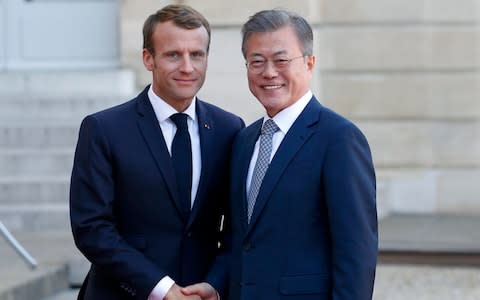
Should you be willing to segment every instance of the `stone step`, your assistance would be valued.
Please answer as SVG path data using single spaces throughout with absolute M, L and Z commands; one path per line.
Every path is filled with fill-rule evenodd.
M 18 204 L 0 204 L 0 219 L 5 226 L 10 230 L 15 231 L 31 232 L 54 231 L 70 231 L 69 211 L 69 207 L 68 203 L 62 204 L 56 204 L 44 203 L 42 204 L 26 204 L 22 205 Z
M 23 176 L 19 177 L 0 177 L 0 203 L 5 204 L 44 204 L 48 203 L 53 204 L 63 204 L 68 203 L 69 195 L 69 184 L 70 180 L 69 176 L 39 176 L 35 177 L 29 176 Z
M 64 290 L 54 295 L 43 299 L 44 300 L 76 300 L 79 292 L 79 289 L 77 288 L 70 288 L 65 290 Z
M 6 96 L 23 95 L 27 95 L 33 98 L 45 98 L 49 97 L 66 98 L 81 95 L 85 97 L 89 96 L 96 99 L 107 96 L 117 95 L 121 97 L 129 97 L 135 93 L 135 75 L 132 70 L 124 69 L 98 69 L 87 71 L 69 71 L 65 70 L 49 71 L 7 72 L 0 73 L 0 97 L 6 100 Z
M 27 272 L 20 266 L 17 268 L 10 268 L 7 274 L 5 271 L 0 274 L 0 300 L 12 300 L 35 299 L 40 299 L 54 295 L 64 290 L 68 287 L 68 272 L 67 267 L 65 264 L 59 265 L 45 266 L 38 270 Z
M 73 160 L 74 150 L 69 148 L 59 148 L 57 149 L 38 150 L 36 149 L 6 149 L 0 150 L 0 166 L 2 166 L 0 170 L 0 177 L 5 176 L 13 177 L 18 176 L 69 176 L 73 165 Z
M 0 124 L 0 148 L 21 148 L 36 147 L 41 148 L 64 147 L 74 147 L 78 137 L 78 132 L 82 118 L 70 116 L 72 117 L 68 122 L 52 121 L 46 121 L 48 120 L 34 122 L 30 120 L 27 122 L 21 122 L 17 121 L 8 123 L 2 122 Z
M 43 98 L 37 99 L 24 96 L 3 96 L 0 102 L 0 118 L 3 120 L 24 121 L 35 120 L 70 120 L 72 116 L 78 119 L 84 116 L 103 109 L 119 104 L 128 100 L 128 98 L 121 98 L 118 96 L 108 96 L 96 98 L 87 97 L 81 98 L 57 98 Z
M 415 263 L 438 264 L 448 264 L 472 266 L 480 267 L 480 231 L 475 229 L 480 227 L 480 217 L 471 215 L 433 214 L 394 214 L 381 219 L 379 223 L 379 240 L 380 262 L 391 263 Z
M 8 228 L 19 242 L 31 255 L 37 262 L 37 268 L 33 269 L 28 268 L 14 250 L 0 237 L 0 300 L 10 300 L 43 299 L 57 294 L 70 286 L 70 261 L 83 258 L 76 248 L 75 248 L 70 230 L 25 232 L 12 230 L 9 226 Z

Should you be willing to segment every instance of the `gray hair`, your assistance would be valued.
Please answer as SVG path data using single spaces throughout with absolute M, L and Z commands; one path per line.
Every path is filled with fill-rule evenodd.
M 299 42 L 304 55 L 313 55 L 313 35 L 312 28 L 304 18 L 295 13 L 280 9 L 273 9 L 271 10 L 264 10 L 258 12 L 249 18 L 242 28 L 242 52 L 245 58 L 246 56 L 246 44 L 249 38 L 252 33 L 271 32 L 275 31 L 285 26 L 291 26 L 295 33 Z

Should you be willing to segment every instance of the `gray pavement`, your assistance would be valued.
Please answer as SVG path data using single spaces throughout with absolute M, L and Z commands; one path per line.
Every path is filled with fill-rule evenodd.
M 480 299 L 480 268 L 457 267 L 447 266 L 399 265 L 378 265 L 373 300 L 476 300 Z

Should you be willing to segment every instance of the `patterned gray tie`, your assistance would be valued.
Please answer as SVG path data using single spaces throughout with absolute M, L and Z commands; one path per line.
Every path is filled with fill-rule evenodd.
M 272 138 L 275 132 L 279 130 L 279 128 L 272 119 L 268 119 L 263 125 L 261 131 L 259 151 L 256 163 L 254 168 L 252 177 L 251 181 L 250 190 L 247 197 L 248 207 L 247 205 L 248 223 L 252 215 L 256 200 L 258 194 L 264 177 L 270 163 L 270 158 L 272 150 Z

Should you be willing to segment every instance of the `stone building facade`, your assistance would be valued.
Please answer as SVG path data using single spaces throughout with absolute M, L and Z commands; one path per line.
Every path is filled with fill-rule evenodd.
M 393 213 L 480 214 L 480 79 L 480 0 L 419 0 L 415 1 L 387 0 L 247 0 L 240 1 L 208 0 L 159 1 L 111 0 L 98 1 L 98 7 L 113 6 L 116 13 L 113 20 L 118 25 L 109 31 L 100 31 L 108 38 L 98 38 L 102 47 L 112 47 L 118 50 L 98 52 L 109 56 L 108 64 L 61 66 L 58 60 L 49 64 L 25 65 L 18 69 L 1 68 L 8 59 L 8 46 L 2 38 L 8 30 L 5 20 L 11 20 L 10 6 L 21 13 L 20 0 L 0 0 L 0 220 L 14 229 L 25 230 L 57 228 L 68 223 L 68 183 L 76 137 L 81 118 L 88 113 L 126 100 L 142 89 L 150 81 L 150 74 L 144 70 L 141 55 L 143 22 L 147 16 L 166 4 L 184 3 L 192 6 L 204 14 L 212 24 L 212 40 L 207 79 L 199 96 L 242 116 L 248 124 L 262 115 L 262 108 L 249 92 L 246 79 L 246 71 L 240 49 L 240 26 L 257 10 L 280 7 L 298 12 L 310 21 L 314 29 L 317 63 L 312 89 L 321 102 L 356 122 L 370 140 L 378 178 L 378 207 L 380 217 Z M 59 45 L 58 39 L 49 44 L 47 35 L 42 38 L 42 47 Z M 26 1 L 33 5 L 63 2 Z M 38 10 L 31 10 L 31 16 L 39 16 Z M 86 30 L 90 26 L 77 26 Z
M 480 17 L 480 0 L 422 0 L 416 1 L 386 0 L 260 0 L 231 1 L 215 0 L 167 1 L 188 4 L 205 14 L 213 26 L 212 43 L 207 81 L 200 95 L 242 115 L 248 122 L 256 119 L 262 111 L 260 106 L 248 91 L 243 58 L 240 51 L 240 25 L 257 10 L 280 7 L 296 11 L 306 17 L 314 27 L 315 51 L 317 58 L 316 76 L 312 88 L 322 103 L 353 119 L 365 132 L 371 144 L 378 177 L 378 203 L 380 216 L 390 213 L 437 213 L 480 214 L 480 31 L 477 23 Z M 158 1 L 145 1 L 141 7 L 137 1 L 127 0 L 122 4 L 122 55 L 123 63 L 137 70 L 137 85 L 144 85 L 149 78 L 140 65 L 141 25 L 146 16 L 160 6 Z

